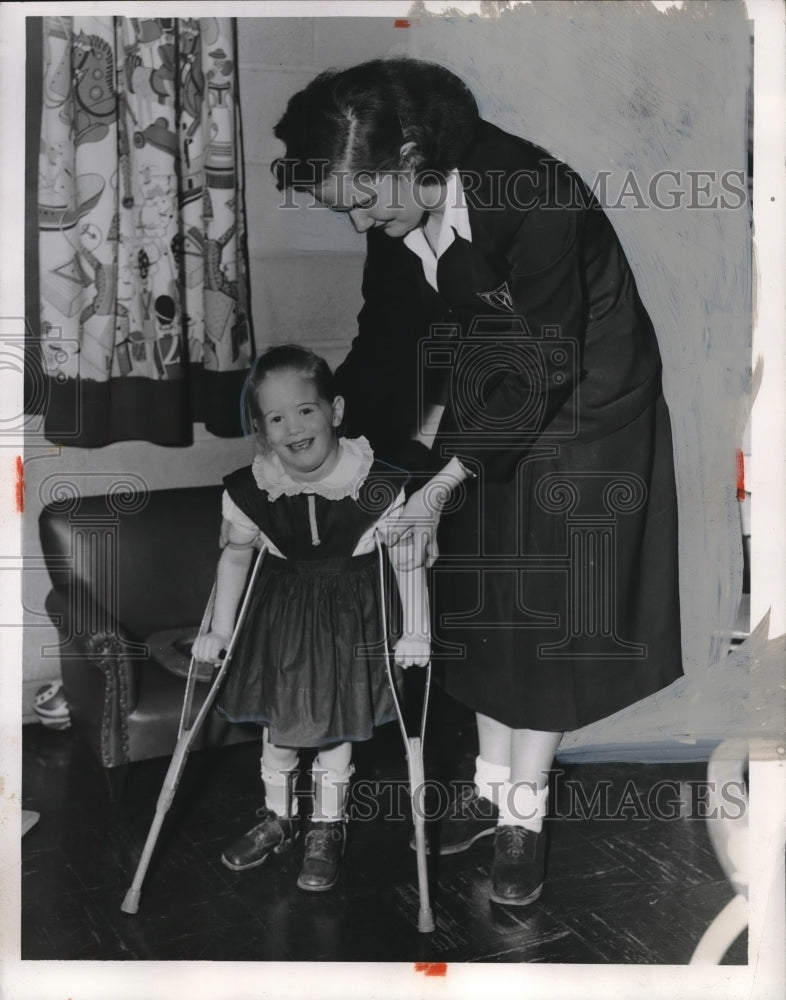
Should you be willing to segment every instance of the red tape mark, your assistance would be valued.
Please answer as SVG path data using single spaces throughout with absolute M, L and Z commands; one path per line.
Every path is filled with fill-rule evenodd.
M 736 449 L 736 497 L 738 501 L 744 501 L 746 492 L 745 488 L 744 473 L 744 456 L 741 449 Z
M 410 28 L 410 21 L 407 19 L 396 19 L 394 22 L 394 28 Z
M 22 514 L 24 510 L 25 493 L 24 468 L 23 460 L 21 456 L 16 456 L 16 480 L 15 491 L 16 509 L 18 513 Z
M 448 968 L 447 963 L 435 962 L 415 962 L 415 971 L 422 972 L 427 976 L 445 976 Z

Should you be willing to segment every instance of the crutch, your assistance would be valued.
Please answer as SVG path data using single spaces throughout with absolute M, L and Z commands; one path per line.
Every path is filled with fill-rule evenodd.
M 395 705 L 399 726 L 405 746 L 416 848 L 419 902 L 418 931 L 428 933 L 435 931 L 435 924 L 430 904 L 425 833 L 425 819 L 423 813 L 423 789 L 425 781 L 423 751 L 431 675 L 431 662 L 425 667 L 426 675 L 419 734 L 415 736 L 409 736 L 404 719 L 399 695 L 391 669 L 391 656 L 388 641 L 384 564 L 378 532 L 375 536 L 379 564 L 383 636 L 386 670 Z M 420 809 L 416 803 L 417 792 L 421 792 Z
M 155 814 L 131 885 L 126 894 L 121 906 L 123 912 L 134 914 L 138 911 L 141 888 L 165 817 L 171 805 L 191 748 L 207 715 L 211 708 L 230 664 L 239 632 L 245 617 L 252 592 L 266 550 L 263 546 L 257 555 L 230 641 L 220 666 L 202 705 L 192 724 L 189 724 L 197 676 L 197 662 L 192 654 L 187 680 L 176 745 L 157 802 Z M 217 586 L 215 581 L 197 634 L 202 635 L 212 618 Z

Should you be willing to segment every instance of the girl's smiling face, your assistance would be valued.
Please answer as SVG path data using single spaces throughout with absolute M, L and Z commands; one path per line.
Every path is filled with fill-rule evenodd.
M 333 470 L 339 458 L 339 448 L 336 430 L 343 419 L 344 399 L 338 395 L 331 403 L 320 397 L 314 383 L 295 370 L 283 370 L 268 374 L 257 388 L 257 398 L 263 422 L 260 429 L 269 449 L 278 456 L 286 472 L 294 479 L 305 482 L 318 480 Z

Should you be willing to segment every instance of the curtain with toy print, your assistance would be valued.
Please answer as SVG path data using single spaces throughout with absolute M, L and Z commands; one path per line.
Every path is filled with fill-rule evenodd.
M 240 435 L 238 395 L 253 356 L 247 277 L 239 113 L 233 19 L 82 17 L 43 18 L 43 85 L 38 202 L 40 303 L 40 354 L 47 384 L 45 437 L 62 444 L 95 447 L 122 440 L 139 439 L 167 445 L 191 444 L 193 422 L 204 422 L 209 431 L 224 436 Z

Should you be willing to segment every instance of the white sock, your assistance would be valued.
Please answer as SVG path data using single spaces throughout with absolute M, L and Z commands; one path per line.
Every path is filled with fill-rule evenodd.
M 295 817 L 298 813 L 298 802 L 297 797 L 294 793 L 294 783 L 297 772 L 269 769 L 263 764 L 261 768 L 261 773 L 265 791 L 265 803 L 267 808 L 273 810 L 279 817 Z
M 499 805 L 500 793 L 503 785 L 510 780 L 510 766 L 495 764 L 484 760 L 481 756 L 477 756 L 475 762 L 475 769 L 474 782 L 479 795 L 489 800 L 496 805 Z
M 546 811 L 548 798 L 548 785 L 538 790 L 533 782 L 511 782 L 500 800 L 498 825 L 514 825 L 523 827 L 534 832 L 541 832 Z

